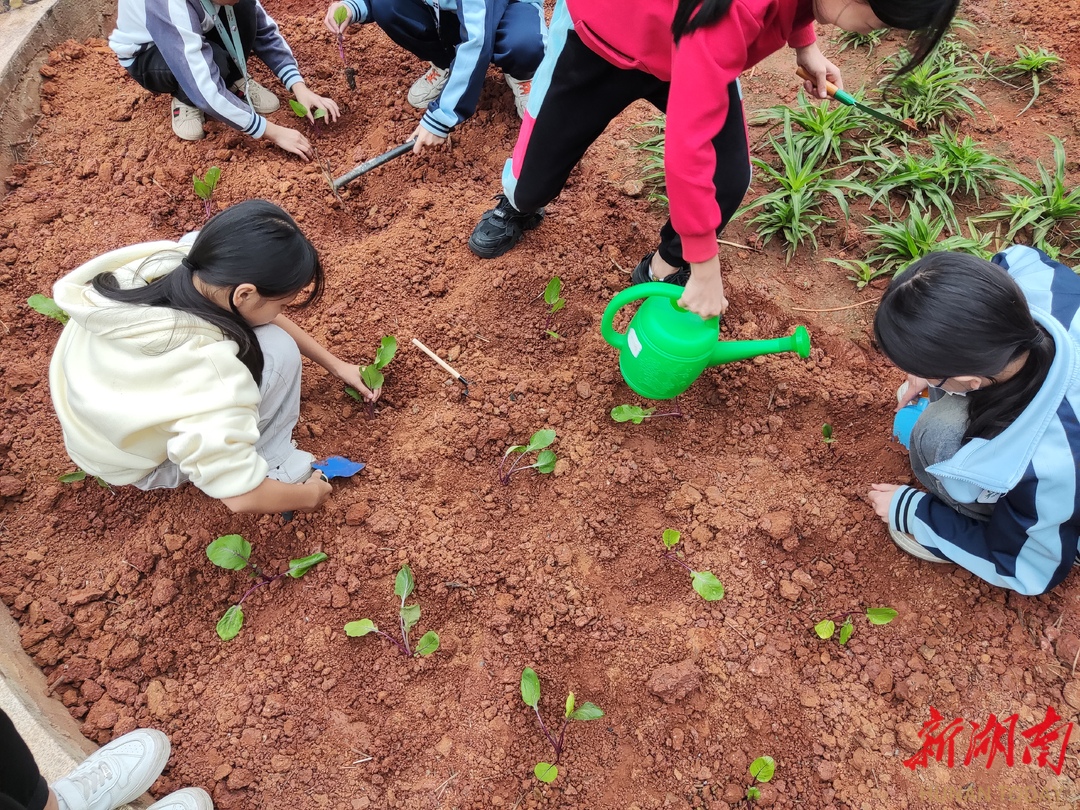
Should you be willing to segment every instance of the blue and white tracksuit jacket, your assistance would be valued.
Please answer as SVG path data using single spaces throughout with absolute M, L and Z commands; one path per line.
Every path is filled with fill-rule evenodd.
M 455 14 L 460 24 L 460 42 L 457 46 L 447 82 L 438 98 L 430 103 L 420 123 L 431 133 L 445 137 L 459 124 L 473 115 L 479 100 L 485 77 L 495 49 L 496 31 L 500 24 L 500 9 L 505 9 L 507 0 L 417 0 L 431 7 L 435 19 L 441 11 Z M 533 36 L 542 43 L 546 38 L 547 29 L 543 11 L 543 0 L 512 0 L 535 9 L 535 19 L 529 21 L 525 36 Z M 371 4 L 380 0 L 342 0 L 351 11 L 350 22 L 361 24 L 374 21 Z M 523 79 L 532 76 L 516 76 Z
M 992 584 L 1030 595 L 1042 594 L 1060 583 L 1072 569 L 1080 533 L 1080 321 L 1080 276 L 1035 249 L 1017 245 L 995 256 L 992 261 L 1007 270 L 1022 288 L 1035 320 L 1045 327 L 1055 343 L 1056 355 L 1041 389 L 1014 422 L 994 439 L 970 439 L 953 457 L 928 468 L 953 498 L 962 503 L 997 503 L 987 523 L 963 516 L 934 496 L 903 486 L 892 495 L 889 525 L 912 536 L 929 551 L 953 561 Z
M 252 110 L 245 101 L 227 88 L 213 58 L 213 53 L 205 35 L 214 28 L 214 18 L 207 14 L 199 0 L 119 0 L 117 26 L 110 36 L 109 44 L 124 68 L 132 64 L 137 53 L 148 43 L 156 45 L 180 86 L 194 104 L 206 114 L 255 138 L 262 137 L 266 127 L 266 119 Z M 274 21 L 256 0 L 256 35 L 252 50 L 277 76 L 287 89 L 303 81 L 293 54 Z

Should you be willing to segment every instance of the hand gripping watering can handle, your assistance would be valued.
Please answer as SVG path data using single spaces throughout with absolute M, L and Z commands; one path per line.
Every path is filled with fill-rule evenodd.
M 601 325 L 602 336 L 608 343 L 621 351 L 627 347 L 627 338 L 625 333 L 617 332 L 613 326 L 613 320 L 616 313 L 623 307 L 632 302 L 649 297 L 664 297 L 676 301 L 682 297 L 685 288 L 670 283 L 653 281 L 632 286 L 620 292 L 609 302 L 603 314 Z

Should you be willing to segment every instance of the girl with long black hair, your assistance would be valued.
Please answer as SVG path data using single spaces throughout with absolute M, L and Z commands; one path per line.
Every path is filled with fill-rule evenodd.
M 115 485 L 132 484 L 143 489 L 176 487 L 188 480 L 235 511 L 268 513 L 318 508 L 331 493 L 324 477 L 311 475 L 313 456 L 295 447 L 290 436 L 299 415 L 301 353 L 374 401 L 378 394 L 364 387 L 357 365 L 340 360 L 282 313 L 287 306 L 308 306 L 320 297 L 325 283 L 317 252 L 287 212 L 267 201 L 249 199 L 212 217 L 191 243 L 150 242 L 119 249 L 84 264 L 54 285 L 54 300 L 70 316 L 49 366 L 52 395 L 70 457 L 85 471 Z
M 909 377 L 899 399 L 900 408 L 928 386 L 935 395 L 911 431 L 910 458 L 913 472 L 928 492 L 902 485 L 874 484 L 868 495 L 877 515 L 888 524 L 892 538 L 904 550 L 927 561 L 957 563 L 988 582 L 1027 594 L 1040 594 L 1060 583 L 1072 568 L 1080 535 L 1080 307 L 1080 276 L 1033 248 L 1015 245 L 989 261 L 958 253 L 931 253 L 894 278 L 880 302 L 873 330 L 880 350 Z
M 735 214 L 750 182 L 750 162 L 738 75 L 785 45 L 795 49 L 795 62 L 811 75 L 815 95 L 826 97 L 826 79 L 842 87 L 840 72 L 819 50 L 815 38 L 814 21 L 858 33 L 889 27 L 920 32 L 919 41 L 901 74 L 923 61 L 947 30 L 960 0 L 558 0 L 550 27 L 546 54 L 534 78 L 517 144 L 503 171 L 503 193 L 497 206 L 484 214 L 469 239 L 469 249 L 482 258 L 496 258 L 514 247 L 525 232 L 540 224 L 544 206 L 558 196 L 573 168 L 614 117 L 636 99 L 645 99 L 667 113 L 665 171 L 671 218 L 661 229 L 658 249 L 645 257 L 633 272 L 632 283 L 659 280 L 686 286 L 680 305 L 706 318 L 721 314 L 727 306 L 718 256 L 717 234 Z

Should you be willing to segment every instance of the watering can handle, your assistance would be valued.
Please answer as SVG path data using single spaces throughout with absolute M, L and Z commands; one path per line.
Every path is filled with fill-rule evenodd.
M 618 332 L 613 328 L 613 320 L 616 313 L 623 307 L 635 301 L 650 297 L 664 297 L 676 301 L 681 298 L 685 290 L 683 287 L 665 282 L 657 282 L 653 281 L 632 286 L 615 295 L 606 307 L 602 317 L 601 328 L 602 335 L 608 343 L 621 351 L 627 347 L 627 341 L 626 334 Z

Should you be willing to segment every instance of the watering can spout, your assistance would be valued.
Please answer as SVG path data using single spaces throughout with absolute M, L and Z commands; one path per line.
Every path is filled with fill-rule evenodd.
M 791 335 L 775 339 L 744 341 L 724 341 L 717 343 L 713 350 L 709 365 L 714 366 L 752 358 L 761 355 L 793 351 L 803 358 L 808 358 L 810 350 L 810 342 L 807 330 L 800 324 Z

